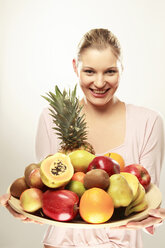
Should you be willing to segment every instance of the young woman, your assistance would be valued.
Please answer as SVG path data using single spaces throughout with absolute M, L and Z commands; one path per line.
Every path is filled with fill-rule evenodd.
M 78 46 L 77 56 L 73 61 L 73 67 L 79 81 L 80 86 L 84 94 L 81 104 L 85 105 L 83 108 L 88 128 L 88 142 L 92 144 L 97 155 L 102 155 L 108 152 L 115 152 L 121 154 L 125 161 L 126 165 L 133 163 L 142 164 L 149 172 L 152 178 L 152 183 L 159 185 L 160 174 L 164 153 L 164 135 L 162 117 L 156 112 L 146 108 L 124 103 L 114 95 L 119 85 L 122 70 L 121 51 L 119 43 L 116 37 L 108 29 L 93 29 L 84 35 Z M 116 247 L 129 248 L 142 248 L 141 229 L 145 228 L 151 233 L 153 233 L 153 228 L 156 223 L 160 223 L 165 217 L 165 209 L 152 210 L 150 217 L 140 222 L 136 222 L 130 223 L 126 226 L 114 229 L 107 228 L 93 229 L 78 229 L 50 226 L 45 235 L 43 242 L 45 248 L 57 248 L 61 247 L 66 248 L 72 247 L 83 248 L 89 247 L 112 248 Z M 59 142 L 52 128 L 52 119 L 49 113 L 48 109 L 44 109 L 41 115 L 38 127 L 36 142 L 36 150 L 38 161 L 50 154 L 57 152 L 59 148 Z M 12 210 L 8 207 L 11 212 Z

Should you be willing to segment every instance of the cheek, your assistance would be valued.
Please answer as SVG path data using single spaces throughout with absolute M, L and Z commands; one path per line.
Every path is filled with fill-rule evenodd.
M 113 87 L 118 87 L 120 79 L 120 77 L 119 76 L 115 77 L 117 76 L 113 77 L 112 77 L 108 80 L 106 81 L 110 83 L 109 84 Z
M 80 75 L 79 81 L 81 86 L 87 86 L 92 82 L 92 78 L 91 77 L 83 76 L 85 75 Z

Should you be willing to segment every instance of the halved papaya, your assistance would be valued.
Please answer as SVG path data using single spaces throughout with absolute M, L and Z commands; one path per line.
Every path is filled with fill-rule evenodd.
M 66 155 L 61 153 L 57 153 L 53 155 L 48 157 L 42 161 L 40 169 L 41 178 L 44 184 L 49 187 L 52 188 L 57 188 L 66 185 L 71 179 L 73 175 L 74 171 L 74 169 L 71 163 L 70 157 Z

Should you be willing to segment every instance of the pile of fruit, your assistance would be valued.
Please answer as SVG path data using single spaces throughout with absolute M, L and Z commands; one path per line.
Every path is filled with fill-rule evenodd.
M 145 199 L 146 190 L 150 183 L 150 176 L 143 166 L 139 165 L 134 165 L 124 166 L 124 160 L 119 154 L 109 153 L 102 156 L 96 156 L 92 145 L 87 142 L 87 125 L 85 119 L 85 115 L 81 113 L 83 107 L 76 96 L 76 85 L 73 91 L 65 91 L 61 92 L 57 86 L 55 86 L 55 92 L 49 92 L 45 98 L 49 102 L 50 108 L 49 108 L 54 126 L 52 127 L 55 131 L 60 141 L 61 149 L 55 154 L 47 156 L 40 164 L 30 164 L 25 168 L 24 177 L 19 178 L 13 182 L 10 188 L 11 195 L 20 199 L 20 204 L 24 210 L 30 213 L 34 213 L 41 208 L 44 215 L 52 219 L 59 221 L 67 221 L 74 220 L 79 213 L 83 221 L 89 223 L 103 223 L 111 219 L 117 209 L 124 209 L 124 216 L 127 216 L 134 212 L 142 211 L 147 207 L 147 203 Z
M 31 164 L 26 167 L 24 172 L 24 176 L 14 181 L 10 188 L 11 195 L 19 199 L 22 207 L 24 211 L 35 214 L 36 211 L 41 210 L 45 216 L 57 221 L 70 221 L 75 219 L 79 215 L 81 219 L 88 223 L 93 223 L 97 224 L 106 222 L 111 219 L 117 209 L 123 208 L 125 217 L 135 212 L 140 212 L 147 208 L 147 202 L 145 198 L 145 194 L 150 184 L 150 176 L 146 169 L 143 166 L 135 164 L 124 166 L 124 159 L 118 154 L 112 153 L 106 154 L 103 156 L 97 156 L 87 151 L 79 149 L 66 154 L 59 152 L 53 155 L 47 156 L 43 161 L 38 164 Z

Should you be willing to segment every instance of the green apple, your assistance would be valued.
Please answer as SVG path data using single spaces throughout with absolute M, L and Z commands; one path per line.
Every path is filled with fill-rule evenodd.
M 77 181 L 71 180 L 67 186 L 65 188 L 75 193 L 80 197 L 82 196 L 86 189 L 85 188 L 83 183 L 79 181 Z

